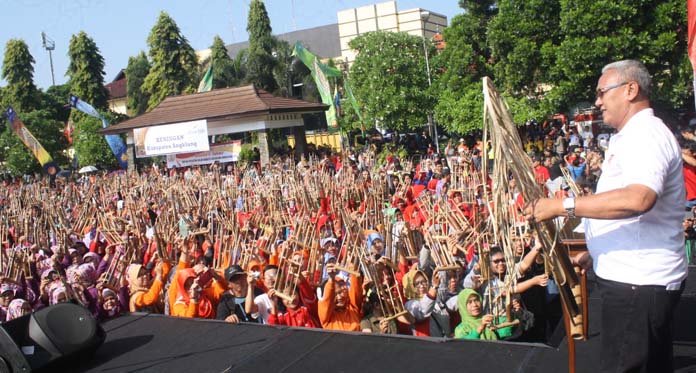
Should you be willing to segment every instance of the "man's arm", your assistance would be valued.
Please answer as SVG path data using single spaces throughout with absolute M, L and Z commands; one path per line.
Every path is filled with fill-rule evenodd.
M 683 162 L 689 165 L 696 167 L 696 157 L 694 157 L 692 153 L 687 149 L 682 149 L 682 158 Z
M 653 207 L 657 199 L 657 193 L 647 186 L 636 184 L 632 184 L 622 188 L 587 196 L 575 198 L 575 216 L 597 219 L 623 219 L 638 216 L 647 212 Z M 551 199 L 543 198 L 529 203 L 525 206 L 524 213 L 526 219 L 532 217 L 538 221 L 546 220 L 558 216 L 568 216 L 562 205 L 562 199 Z

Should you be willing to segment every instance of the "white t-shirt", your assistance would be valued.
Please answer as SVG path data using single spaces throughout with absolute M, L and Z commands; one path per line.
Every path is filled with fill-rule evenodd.
M 597 193 L 623 188 L 631 184 L 640 184 L 650 188 L 657 193 L 657 201 L 651 210 L 637 217 L 614 220 L 584 219 L 588 249 L 594 261 L 594 272 L 603 279 L 638 285 L 658 285 L 665 286 L 681 282 L 687 276 L 687 265 L 682 224 L 685 195 L 680 148 L 675 138 L 661 120 L 653 115 L 652 109 L 645 109 L 634 115 L 618 133 L 611 137 L 602 168 L 602 174 L 597 185 Z
M 251 315 L 259 318 L 260 323 L 261 322 L 267 325 L 272 305 L 270 299 L 266 293 L 262 293 L 264 294 L 259 295 L 254 298 L 254 302 L 258 307 L 258 313 L 255 315 Z

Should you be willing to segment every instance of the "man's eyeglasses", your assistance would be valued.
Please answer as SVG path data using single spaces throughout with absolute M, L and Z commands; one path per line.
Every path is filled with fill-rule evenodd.
M 495 259 L 497 260 L 492 260 L 492 263 L 497 264 L 504 263 L 505 261 L 505 259 Z
M 596 94 L 598 98 L 602 98 L 605 93 L 613 89 L 621 87 L 625 85 L 629 84 L 629 82 L 623 82 L 621 83 L 615 84 L 600 88 L 596 88 Z

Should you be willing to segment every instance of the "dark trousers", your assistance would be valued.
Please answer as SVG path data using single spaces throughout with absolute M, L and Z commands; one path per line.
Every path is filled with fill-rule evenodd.
M 672 347 L 673 331 L 673 316 L 686 282 L 682 282 L 680 289 L 667 291 L 664 286 L 639 286 L 597 278 L 602 299 L 601 342 L 601 372 L 673 372 L 673 351 Z

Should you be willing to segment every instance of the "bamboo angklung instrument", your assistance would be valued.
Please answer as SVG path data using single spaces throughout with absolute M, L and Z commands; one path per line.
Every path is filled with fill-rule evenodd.
M 493 86 L 489 78 L 483 77 L 484 101 L 484 135 L 491 131 L 491 142 L 495 152 L 496 165 L 500 164 L 508 166 L 508 171 L 515 179 L 520 192 L 528 203 L 545 196 L 534 176 L 531 161 L 524 151 L 518 133 L 505 104 Z M 580 282 L 570 260 L 567 249 L 557 237 L 558 229 L 552 221 L 537 222 L 532 220 L 531 226 L 535 229 L 542 244 L 546 259 L 550 261 L 552 273 L 560 291 L 561 300 L 571 316 L 570 322 L 572 338 L 583 339 L 584 335 Z

